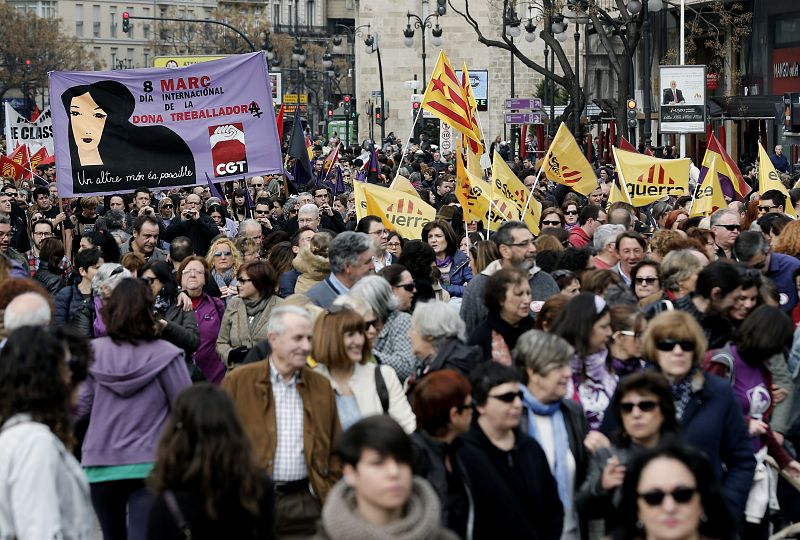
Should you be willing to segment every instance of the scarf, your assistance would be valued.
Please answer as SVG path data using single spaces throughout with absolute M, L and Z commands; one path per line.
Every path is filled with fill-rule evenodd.
M 440 259 L 436 258 L 435 263 L 438 268 L 444 268 L 451 265 L 453 260 L 452 256 L 447 255 L 444 259 Z
M 671 385 L 672 393 L 676 409 L 676 417 L 679 422 L 682 418 L 686 407 L 691 397 L 691 384 L 697 368 L 692 368 L 688 374 L 679 382 Z
M 264 311 L 270 299 L 269 297 L 264 297 L 262 298 L 248 298 L 242 299 L 243 303 L 244 303 L 248 319 L 248 325 L 251 331 L 252 332 L 256 318 Z
M 524 406 L 529 409 L 528 422 L 528 434 L 541 444 L 541 439 L 536 422 L 535 416 L 552 416 L 554 447 L 554 458 L 555 462 L 553 468 L 559 497 L 565 509 L 568 510 L 572 507 L 569 495 L 569 477 L 566 457 L 569 450 L 569 441 L 560 401 L 548 404 L 543 404 L 536 399 L 526 386 L 520 385 L 523 395 Z
M 211 274 L 216 283 L 220 287 L 229 287 L 234 280 L 233 266 L 223 273 L 222 275 L 213 268 Z

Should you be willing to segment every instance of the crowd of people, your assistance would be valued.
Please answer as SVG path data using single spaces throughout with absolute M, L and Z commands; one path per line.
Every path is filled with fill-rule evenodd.
M 367 180 L 384 184 L 401 173 L 438 212 L 415 238 L 403 238 L 380 215 L 357 217 L 352 183 L 364 181 L 362 149 L 344 149 L 337 164 L 345 186 L 330 185 L 323 162 L 327 149 L 315 145 L 315 181 L 299 188 L 282 176 L 257 176 L 212 186 L 61 199 L 49 168 L 29 180 L 6 179 L 0 193 L 0 303 L 4 339 L 0 353 L 0 538 L 37 539 L 116 539 L 254 538 L 543 539 L 767 539 L 771 532 L 800 520 L 800 498 L 792 483 L 799 479 L 800 399 L 796 398 L 800 360 L 800 222 L 786 215 L 787 196 L 776 190 L 753 194 L 707 216 L 690 217 L 691 196 L 670 197 L 642 208 L 607 201 L 615 173 L 609 165 L 597 168 L 597 189 L 585 197 L 537 175 L 535 161 L 516 158 L 509 164 L 542 206 L 537 235 L 521 220 L 494 225 L 466 220 L 456 198 L 453 158 L 426 144 L 413 146 L 404 162 L 390 143 L 379 153 L 380 173 Z M 800 190 L 791 189 L 788 204 L 800 206 Z

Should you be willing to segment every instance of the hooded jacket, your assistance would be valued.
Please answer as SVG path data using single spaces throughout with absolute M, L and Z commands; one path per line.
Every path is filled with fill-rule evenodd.
M 308 248 L 304 247 L 300 251 L 292 263 L 295 270 L 301 273 L 297 280 L 294 289 L 294 293 L 303 294 L 309 290 L 328 276 L 330 272 L 329 262 L 327 257 L 323 257 L 315 254 Z
M 80 388 L 77 415 L 79 420 L 90 415 L 89 424 L 82 448 L 82 466 L 108 466 L 155 462 L 157 441 L 178 393 L 191 384 L 181 349 L 163 340 L 136 343 L 114 342 L 110 337 L 96 338 L 91 343 L 95 360 L 89 371 L 89 375 Z
M 425 480 L 418 477 L 414 477 L 410 496 L 405 506 L 405 514 L 399 519 L 383 527 L 368 523 L 358 512 L 356 506 L 355 491 L 343 481 L 338 482 L 331 491 L 322 513 L 321 521 L 317 533 L 313 538 L 317 540 L 442 540 L 458 539 L 455 534 L 443 528 L 440 524 L 440 513 L 439 502 L 435 493 Z

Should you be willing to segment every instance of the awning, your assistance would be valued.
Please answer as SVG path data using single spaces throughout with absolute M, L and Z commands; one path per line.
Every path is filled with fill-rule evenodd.
M 775 120 L 776 116 L 776 111 L 782 111 L 783 96 L 732 96 L 730 97 L 711 97 L 709 104 L 710 116 L 715 119 L 734 120 Z

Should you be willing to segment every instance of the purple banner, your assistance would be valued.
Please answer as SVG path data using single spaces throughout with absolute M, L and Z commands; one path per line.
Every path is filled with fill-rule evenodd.
M 206 176 L 216 183 L 230 178 L 282 172 L 282 161 L 266 62 L 261 51 L 192 65 L 182 68 L 154 68 L 100 72 L 54 72 L 50 74 L 50 90 L 59 195 L 63 197 L 131 192 L 138 187 L 161 189 L 206 183 Z

